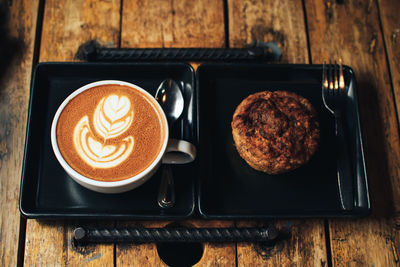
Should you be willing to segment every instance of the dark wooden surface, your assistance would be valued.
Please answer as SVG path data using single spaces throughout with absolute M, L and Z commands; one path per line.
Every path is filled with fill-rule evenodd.
M 19 186 L 24 148 L 31 73 L 35 63 L 47 61 L 75 61 L 74 55 L 79 45 L 85 41 L 95 39 L 107 47 L 241 47 L 255 40 L 278 42 L 283 52 L 282 63 L 321 63 L 325 60 L 341 58 L 355 70 L 358 84 L 361 118 L 372 206 L 372 216 L 360 219 L 346 219 L 274 220 L 275 225 L 288 234 L 274 246 L 268 247 L 254 244 L 234 243 L 220 245 L 204 243 L 202 256 L 196 266 L 278 266 L 282 265 L 313 266 L 399 266 L 400 236 L 399 232 L 400 192 L 400 148 L 398 116 L 400 102 L 400 20 L 398 16 L 400 2 L 396 0 L 341 1 L 325 0 L 266 0 L 262 1 L 240 0 L 165 1 L 161 0 L 59 0 L 1 0 L 0 29 L 0 186 L 0 266 L 24 265 L 29 266 L 161 266 L 166 264 L 160 258 L 155 244 L 135 245 L 94 245 L 77 248 L 72 242 L 72 232 L 78 221 L 57 221 L 46 222 L 21 218 L 18 208 Z M 255 221 L 214 221 L 191 220 L 180 223 L 197 227 L 246 226 L 263 224 Z M 147 227 L 163 227 L 172 222 L 121 222 L 117 221 L 99 222 L 94 221 L 89 223 L 102 226 L 139 225 Z M 174 251 L 170 257 L 182 257 L 179 251 Z

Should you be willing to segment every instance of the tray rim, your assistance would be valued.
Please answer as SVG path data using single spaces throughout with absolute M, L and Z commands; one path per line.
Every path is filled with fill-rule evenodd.
M 28 114 L 26 124 L 24 150 L 20 182 L 18 208 L 22 216 L 27 219 L 51 219 L 55 218 L 62 219 L 112 219 L 157 220 L 181 220 L 189 218 L 195 214 L 196 202 L 196 180 L 194 177 L 190 188 L 193 192 L 191 197 L 192 201 L 189 212 L 184 215 L 153 215 L 117 214 L 93 213 L 84 212 L 80 213 L 50 212 L 44 212 L 37 209 L 37 205 L 35 205 L 34 211 L 27 211 L 23 193 L 24 193 L 25 183 L 26 168 L 28 153 L 28 147 L 30 142 L 29 138 L 31 130 L 30 127 L 30 123 L 33 109 L 34 93 L 38 88 L 34 89 L 37 78 L 37 73 L 42 66 L 50 66 L 54 65 L 59 66 L 72 66 L 76 65 L 85 66 L 122 66 L 160 66 L 167 67 L 172 65 L 185 67 L 189 71 L 191 78 L 191 83 L 194 93 L 193 98 L 196 99 L 195 72 L 194 68 L 188 62 L 66 62 L 62 62 L 50 61 L 48 62 L 41 62 L 35 65 L 31 75 L 29 97 Z M 196 119 L 194 132 L 197 134 L 198 125 Z M 198 144 L 198 137 L 196 136 L 196 141 Z M 197 112 L 197 108 L 193 109 Z
M 198 174 L 197 185 L 197 206 L 199 214 L 203 219 L 232 219 L 271 219 L 282 218 L 286 219 L 291 218 L 360 218 L 369 216 L 371 213 L 371 202 L 369 188 L 369 182 L 367 172 L 367 167 L 365 162 L 365 158 L 363 136 L 359 111 L 359 102 L 357 82 L 354 71 L 349 65 L 343 65 L 343 68 L 348 70 L 352 78 L 352 81 L 354 85 L 354 99 L 355 97 L 354 105 L 357 112 L 357 119 L 356 124 L 359 129 L 358 133 L 360 154 L 363 171 L 367 204 L 365 208 L 357 207 L 353 208 L 351 211 L 331 212 L 299 215 L 265 214 L 241 214 L 235 213 L 220 215 L 207 213 L 202 209 L 201 202 L 201 179 L 200 174 Z M 209 67 L 239 67 L 243 68 L 248 67 L 261 66 L 265 68 L 282 68 L 280 69 L 291 68 L 317 70 L 322 69 L 323 64 L 291 64 L 287 63 L 283 64 L 275 63 L 258 62 L 250 63 L 235 63 L 229 62 L 227 63 L 204 63 L 198 66 L 196 70 L 196 85 L 197 117 L 199 148 L 201 144 L 200 141 L 200 89 L 199 83 L 202 69 Z

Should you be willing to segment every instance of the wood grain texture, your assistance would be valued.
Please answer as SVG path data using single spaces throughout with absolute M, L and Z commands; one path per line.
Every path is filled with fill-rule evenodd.
M 184 0 L 180 1 L 148 0 L 143 1 L 139 0 L 134 0 L 130 1 L 123 1 L 122 20 L 121 47 L 146 47 L 150 48 L 155 47 L 224 47 L 225 43 L 224 16 L 223 11 L 223 0 L 208 0 L 200 1 Z
M 146 244 L 116 244 L 116 266 L 167 266 L 158 256 L 156 244 L 152 243 Z M 117 225 L 119 227 L 138 227 L 155 228 L 159 228 L 164 227 L 170 223 L 169 221 L 144 221 L 140 222 L 118 222 Z
M 0 3 L 0 35 L 0 55 L 1 59 L 0 78 L 0 180 L 0 266 L 16 266 L 17 262 L 20 221 L 20 214 L 18 208 L 19 187 L 20 181 L 24 148 L 29 95 L 30 76 L 32 65 L 38 5 L 38 1 L 16 1 L 9 5 L 4 1 Z
M 238 266 L 327 266 L 327 257 L 325 239 L 324 225 L 322 220 L 281 220 L 272 222 L 280 232 L 280 236 L 275 244 L 258 244 L 238 243 L 237 250 Z M 238 221 L 236 227 L 261 226 L 266 226 L 266 222 L 256 222 Z
M 307 40 L 302 1 L 272 1 L 228 0 L 229 18 L 229 42 L 232 47 L 240 47 L 254 40 L 268 42 L 277 42 L 283 51 L 282 62 L 297 63 L 308 63 L 308 57 Z M 237 250 L 238 260 L 238 266 L 283 266 L 288 265 L 311 266 L 323 266 L 327 264 L 324 228 L 323 220 L 295 220 L 291 221 L 277 221 L 277 227 L 287 232 L 285 239 L 281 240 L 273 247 L 264 247 L 252 244 L 238 244 Z M 253 222 L 238 222 L 239 227 L 257 225 Z
M 40 50 L 40 61 L 73 61 L 77 49 L 82 42 L 91 39 L 96 39 L 110 46 L 117 46 L 119 37 L 120 5 L 120 0 L 102 1 L 89 0 L 85 1 L 64 1 L 52 0 L 45 3 L 44 17 Z M 114 258 L 114 245 L 97 245 L 77 248 L 72 245 L 72 231 L 75 224 L 58 220 L 52 223 L 34 220 L 28 220 L 26 230 L 25 252 L 24 265 L 29 266 L 49 266 L 112 266 Z
M 314 63 L 320 63 L 331 58 L 342 58 L 344 63 L 351 66 L 354 70 L 357 79 L 362 127 L 372 208 L 373 213 L 371 217 L 358 220 L 330 220 L 330 231 L 333 265 L 341 266 L 346 265 L 394 266 L 398 264 L 399 232 L 399 210 L 400 188 L 399 184 L 400 172 L 400 148 L 396 113 L 382 34 L 379 25 L 378 9 L 376 1 L 346 1 L 342 4 L 338 4 L 334 1 L 318 1 L 306 0 L 307 17 L 312 58 Z
M 233 243 L 218 244 L 212 243 L 204 243 L 204 251 L 203 256 L 200 260 L 195 266 L 197 267 L 204 266 L 224 266 L 231 267 L 236 266 L 236 245 Z M 201 228 L 210 227 L 233 227 L 233 222 L 229 221 L 212 221 L 196 220 L 192 220 L 188 222 L 198 228 L 203 227 Z
M 113 266 L 114 256 L 114 244 L 103 245 L 92 245 L 76 246 L 73 241 L 73 231 L 78 224 L 71 222 L 55 221 L 49 222 L 34 220 L 28 220 L 27 236 L 29 232 L 26 242 L 24 261 L 24 266 L 109 266 Z M 92 223 L 91 226 L 100 225 Z
M 396 0 L 378 0 L 379 5 L 380 15 L 385 40 L 387 55 L 391 73 L 393 88 L 394 90 L 397 110 L 397 114 L 400 114 L 400 21 L 398 13 L 400 9 L 400 1 Z
M 306 33 L 302 3 L 302 0 L 296 0 L 274 1 L 228 0 L 229 36 L 229 42 L 231 47 L 241 47 L 254 41 L 271 42 L 276 42 L 282 50 L 282 57 L 281 62 L 298 63 L 308 63 L 308 53 Z
M 86 41 L 94 39 L 104 46 L 109 47 L 118 47 L 120 32 L 120 0 L 99 1 L 93 0 L 76 0 L 72 1 L 64 0 L 50 0 L 45 3 L 44 17 L 40 50 L 40 61 L 72 61 L 80 45 Z

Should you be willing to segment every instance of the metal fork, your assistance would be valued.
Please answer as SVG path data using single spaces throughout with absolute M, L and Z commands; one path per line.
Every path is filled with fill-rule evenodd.
M 345 106 L 346 94 L 342 63 L 339 59 L 339 66 L 334 60 L 334 64 L 329 63 L 327 67 L 324 60 L 323 66 L 322 89 L 322 97 L 325 107 L 334 115 L 335 121 L 335 126 L 336 146 L 337 152 L 336 156 L 337 162 L 337 171 L 338 183 L 341 205 L 344 210 L 351 210 L 354 204 L 353 187 L 353 181 L 350 161 L 349 152 L 347 148 L 343 126 L 343 122 L 342 113 Z

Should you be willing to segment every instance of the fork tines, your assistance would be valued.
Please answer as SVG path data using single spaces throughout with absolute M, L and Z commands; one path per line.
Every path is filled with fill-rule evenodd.
M 330 60 L 328 66 L 326 66 L 326 61 L 324 61 L 323 66 L 323 85 L 324 89 L 328 90 L 328 93 L 333 94 L 337 91 L 344 89 L 345 86 L 344 81 L 342 62 L 341 58 L 340 60 L 339 58 L 339 66 L 336 61 L 336 59 L 332 65 L 331 61 Z

